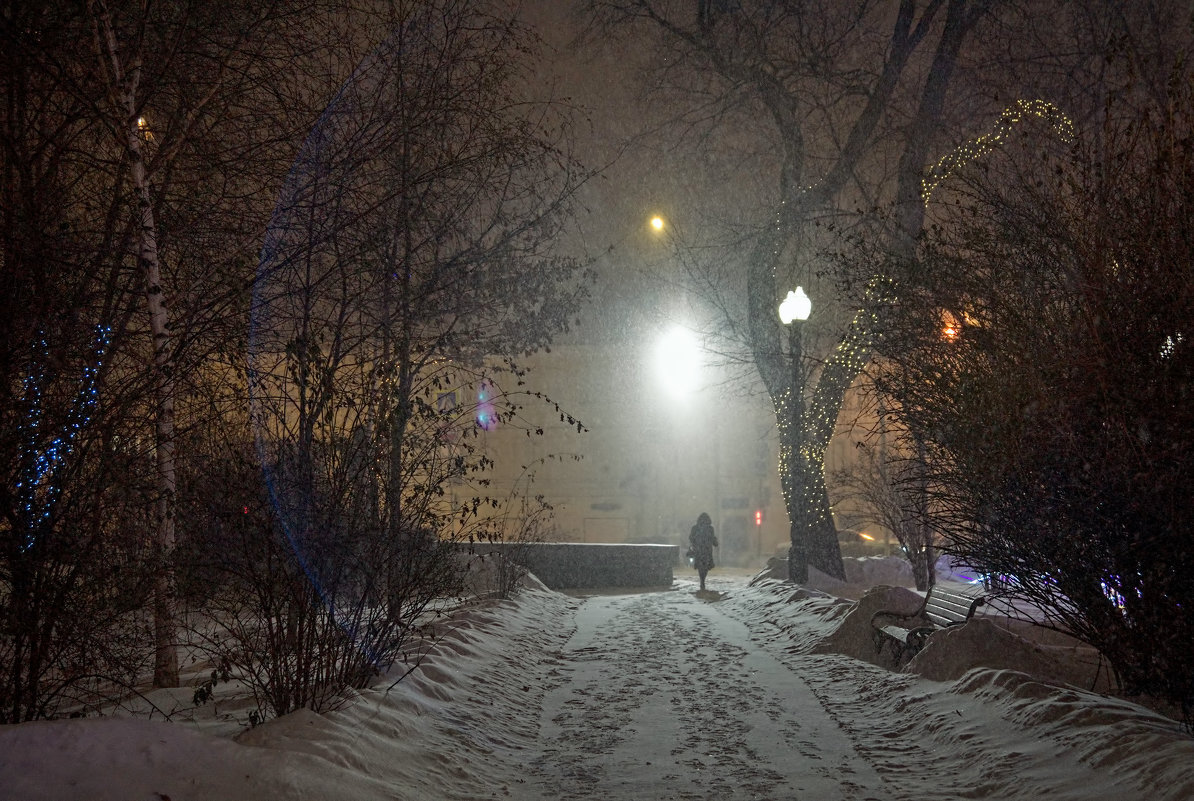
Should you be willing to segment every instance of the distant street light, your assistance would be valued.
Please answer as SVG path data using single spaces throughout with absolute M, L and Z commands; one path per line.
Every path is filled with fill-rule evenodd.
M 651 227 L 657 232 L 662 232 L 665 226 L 665 223 L 662 217 L 658 216 L 653 216 L 650 221 Z
M 790 428 L 788 434 L 789 454 L 784 466 L 787 473 L 791 514 L 789 561 L 789 579 L 795 583 L 805 584 L 808 580 L 808 537 L 805 501 L 805 484 L 808 479 L 808 462 L 805 452 L 804 395 L 805 380 L 803 365 L 801 336 L 803 324 L 811 314 L 811 300 L 801 286 L 788 293 L 778 310 L 781 322 L 789 328 L 789 354 L 793 373 L 787 424 Z
M 659 490 L 657 512 L 662 529 L 661 534 L 671 540 L 683 529 L 681 507 L 688 493 L 684 486 L 699 475 L 699 470 L 681 458 L 682 445 L 688 453 L 703 442 L 693 435 L 693 426 L 698 409 L 695 400 L 700 388 L 703 359 L 699 340 L 689 328 L 676 324 L 660 333 L 653 350 L 653 373 L 661 388 L 661 402 L 650 405 L 661 415 L 655 450 L 658 458 Z M 716 466 L 716 449 L 713 462 Z

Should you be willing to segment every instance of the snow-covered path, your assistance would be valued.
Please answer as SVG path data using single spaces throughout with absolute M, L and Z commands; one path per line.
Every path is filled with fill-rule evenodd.
M 532 760 L 533 785 L 545 799 L 648 799 L 797 798 L 875 800 L 892 797 L 873 767 L 860 757 L 850 737 L 828 714 L 805 681 L 755 642 L 747 626 L 719 611 L 720 593 L 683 585 L 678 591 L 589 597 L 576 613 L 576 631 L 561 654 L 567 665 L 556 673 L 560 683 L 545 696 L 539 741 L 544 751 Z
M 983 619 L 935 636 L 917 658 L 900 673 L 874 663 L 871 611 L 917 595 L 901 588 L 880 585 L 857 602 L 772 580 L 756 582 L 723 570 L 710 577 L 711 594 L 698 594 L 690 572 L 681 570 L 670 589 L 571 598 L 533 585 L 510 599 L 465 606 L 442 624 L 441 636 L 418 669 L 396 686 L 386 678 L 324 715 L 302 710 L 229 737 L 247 700 L 242 692 L 192 710 L 185 706 L 192 690 L 156 691 L 152 699 L 160 709 L 176 694 L 181 706 L 170 723 L 129 713 L 0 727 L 0 801 L 162 801 L 504 801 L 678 799 L 946 801 L 968 798 L 996 801 L 1194 801 L 1194 740 L 1172 720 L 1126 701 L 1098 695 L 1049 677 L 1045 657 L 1060 658 L 1071 650 L 1042 650 Z

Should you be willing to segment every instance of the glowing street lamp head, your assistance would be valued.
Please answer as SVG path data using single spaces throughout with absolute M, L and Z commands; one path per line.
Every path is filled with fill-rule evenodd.
M 649 223 L 652 229 L 656 232 L 662 232 L 665 226 L 665 222 L 662 217 L 656 215 L 651 218 Z
M 806 321 L 811 314 L 811 300 L 802 287 L 797 286 L 795 290 L 788 293 L 785 299 L 779 306 L 779 315 L 782 323 L 787 325 L 795 320 Z

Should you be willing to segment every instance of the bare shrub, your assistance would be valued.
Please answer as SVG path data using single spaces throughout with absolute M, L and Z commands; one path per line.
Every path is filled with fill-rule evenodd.
M 1015 152 L 1030 163 L 1018 172 L 1005 160 L 972 177 L 963 201 L 944 219 L 915 262 L 895 266 L 899 290 L 885 345 L 890 360 L 878 380 L 905 428 L 926 442 L 930 496 L 926 519 L 947 541 L 947 550 L 1044 612 L 1049 623 L 1072 633 L 1103 652 L 1128 693 L 1150 693 L 1179 705 L 1189 720 L 1194 713 L 1190 642 L 1194 642 L 1194 557 L 1187 543 L 1194 486 L 1194 346 L 1188 326 L 1194 282 L 1188 266 L 1194 235 L 1194 163 L 1190 149 L 1192 105 L 1189 75 L 1180 71 L 1159 95 L 1126 92 L 1109 101 L 1103 127 L 1069 153 Z M 945 312 L 958 323 L 954 336 L 943 338 L 940 323 Z

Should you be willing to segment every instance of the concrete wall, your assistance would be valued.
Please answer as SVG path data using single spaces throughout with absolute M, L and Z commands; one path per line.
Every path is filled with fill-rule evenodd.
M 463 547 L 477 554 L 499 553 L 528 569 L 551 589 L 569 589 L 615 587 L 647 587 L 670 586 L 673 582 L 673 566 L 679 561 L 679 547 L 675 545 L 583 543 L 479 543 Z

